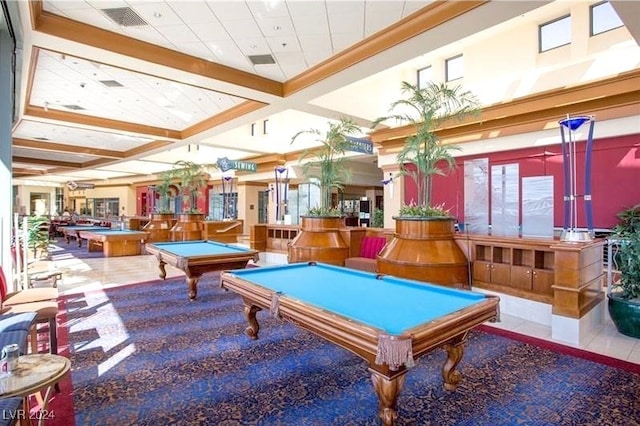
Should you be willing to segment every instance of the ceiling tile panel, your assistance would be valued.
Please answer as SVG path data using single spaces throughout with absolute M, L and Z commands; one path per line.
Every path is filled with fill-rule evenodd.
M 274 1 L 248 1 L 247 4 L 253 15 L 257 20 L 267 19 L 271 18 L 275 18 L 288 17 L 289 13 L 286 2 L 281 0 Z
M 224 27 L 216 20 L 206 23 L 195 23 L 189 24 L 189 28 L 198 36 L 200 40 L 204 41 L 227 40 L 231 40 L 230 36 Z
M 184 42 L 191 43 L 200 41 L 200 38 L 187 27 L 183 25 L 168 25 L 156 27 L 159 33 L 160 33 L 173 45 L 175 50 L 181 50 L 180 45 Z
M 135 10 L 148 24 L 157 28 L 164 26 L 179 25 L 184 23 L 181 19 L 166 2 L 144 2 L 144 3 L 131 4 L 131 8 Z
M 222 24 L 233 39 L 241 40 L 244 39 L 249 39 L 263 37 L 263 35 L 260 28 L 257 24 L 252 18 L 247 20 L 224 20 L 221 22 Z
M 329 24 L 326 14 L 321 14 L 319 15 L 301 15 L 294 18 L 293 22 L 296 32 L 299 36 L 316 35 L 329 35 Z
M 288 16 L 283 17 L 273 18 L 264 18 L 257 21 L 262 33 L 266 37 L 295 36 L 295 32 L 293 24 L 291 20 Z
M 217 24 L 217 19 L 213 12 L 206 2 L 192 1 L 183 1 L 181 2 L 169 2 L 168 4 L 181 19 L 185 23 L 191 26 L 193 24 L 201 24 L 205 25 L 210 24 Z
M 240 20 L 250 20 L 254 18 L 250 10 L 244 1 L 238 1 L 231 0 L 227 1 L 211 1 L 207 3 L 221 22 L 225 21 Z

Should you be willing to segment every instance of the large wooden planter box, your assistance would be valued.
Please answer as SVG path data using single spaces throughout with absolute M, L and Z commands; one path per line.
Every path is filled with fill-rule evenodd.
M 344 266 L 344 261 L 349 255 L 349 247 L 344 240 L 340 232 L 340 228 L 344 227 L 344 218 L 338 217 L 328 217 L 302 216 L 301 230 L 296 237 L 290 244 L 288 250 L 288 259 L 289 263 L 293 263 L 309 261 L 314 261 L 336 265 L 340 266 Z
M 203 234 L 204 214 L 193 214 L 179 214 L 177 217 L 177 221 L 170 231 L 170 241 L 183 241 L 202 240 Z
M 396 231 L 393 238 L 378 255 L 377 262 L 378 273 L 385 274 L 459 288 L 470 288 L 469 281 L 469 264 L 466 257 L 453 238 L 454 232 L 454 218 L 431 218 L 395 217 Z
M 148 232 L 149 236 L 148 243 L 158 242 L 165 242 L 170 241 L 170 231 L 176 221 L 173 213 L 154 213 L 148 223 L 143 227 L 143 231 Z

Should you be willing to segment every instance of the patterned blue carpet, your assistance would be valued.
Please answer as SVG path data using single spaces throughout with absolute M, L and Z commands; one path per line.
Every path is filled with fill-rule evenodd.
M 62 298 L 67 311 L 62 324 L 68 326 L 76 425 L 82 425 L 378 425 L 377 400 L 364 361 L 344 350 L 292 325 L 272 318 L 265 311 L 258 314 L 261 327 L 260 340 L 252 341 L 242 333 L 246 325 L 240 297 L 217 287 L 217 274 L 208 274 L 199 284 L 198 300 L 191 302 L 186 298 L 186 284 L 182 278 L 135 285 Z M 487 332 L 473 331 L 459 367 L 464 378 L 455 393 L 443 390 L 440 370 L 446 355 L 440 349 L 417 360 L 417 365 L 409 372 L 398 402 L 399 425 L 640 425 L 640 374 L 572 356 Z

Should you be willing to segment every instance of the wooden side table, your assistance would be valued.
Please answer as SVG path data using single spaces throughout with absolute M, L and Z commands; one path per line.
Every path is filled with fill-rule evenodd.
M 63 378 L 70 371 L 70 362 L 68 358 L 59 355 L 49 354 L 31 354 L 18 357 L 18 367 L 10 375 L 0 376 L 0 398 L 21 397 L 25 398 L 24 410 L 14 414 L 18 420 L 26 420 L 29 425 L 31 420 L 38 419 L 38 425 L 42 426 L 45 420 L 53 418 L 55 414 L 47 410 L 48 402 L 55 384 Z M 28 395 L 35 394 L 41 407 L 37 415 L 31 415 L 27 401 Z M 40 392 L 45 391 L 44 398 Z

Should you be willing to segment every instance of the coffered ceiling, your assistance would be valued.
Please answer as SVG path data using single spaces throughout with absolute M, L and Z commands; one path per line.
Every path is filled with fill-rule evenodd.
M 376 84 L 389 69 L 404 68 L 413 75 L 416 57 L 502 25 L 518 25 L 515 19 L 563 2 L 533 1 L 469 1 L 443 2 L 423 0 L 229 1 L 184 0 L 180 1 L 121 0 L 49 1 L 20 2 L 19 7 L 23 44 L 19 57 L 22 71 L 19 95 L 19 119 L 13 131 L 13 178 L 55 182 L 120 178 L 141 179 L 167 169 L 179 158 L 212 164 L 217 158 L 250 159 L 271 153 L 284 153 L 314 145 L 311 139 L 293 147 L 288 141 L 300 128 L 323 127 L 327 121 L 348 114 L 368 133 L 371 121 L 386 111 L 369 108 L 373 101 L 385 106 Z M 627 20 L 635 32 L 639 26 L 631 8 Z M 325 101 L 340 90 L 340 99 Z

